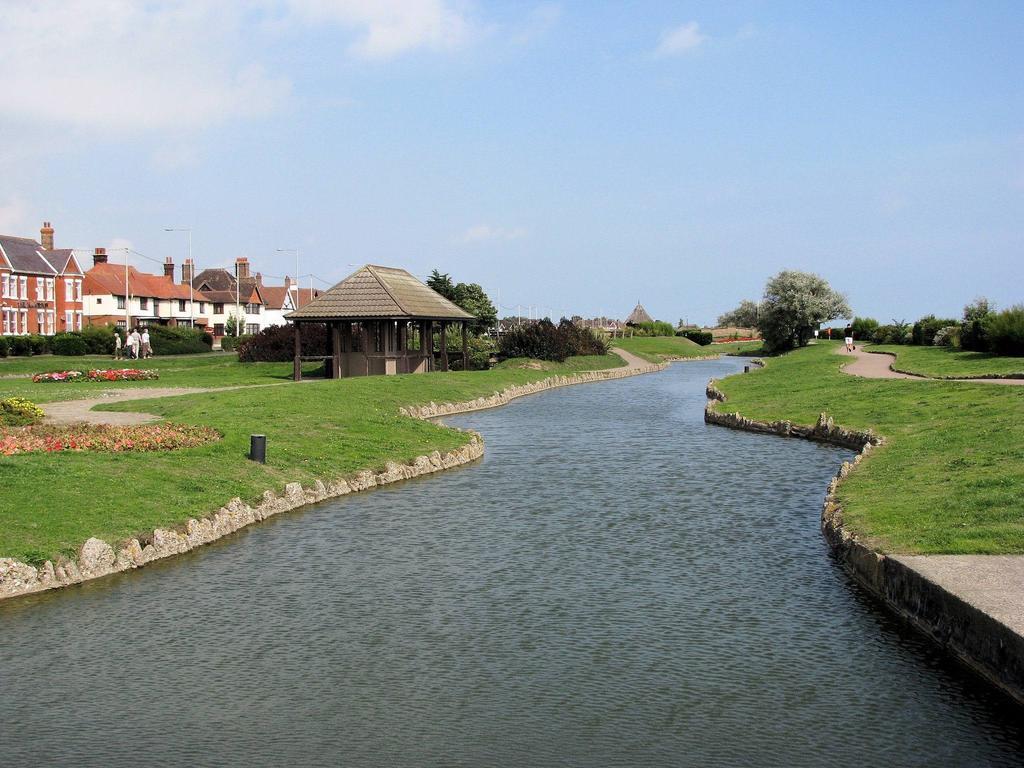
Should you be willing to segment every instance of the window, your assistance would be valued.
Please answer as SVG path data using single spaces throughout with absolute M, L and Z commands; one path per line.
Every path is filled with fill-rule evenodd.
M 224 303 L 213 303 L 213 314 L 224 314 Z
M 79 279 L 75 279 L 75 301 L 82 301 L 82 289 L 83 281 Z
M 259 324 L 255 323 L 249 323 L 245 325 L 245 334 L 250 335 L 254 335 L 259 333 Z
M 28 300 L 27 276 L 20 276 L 20 298 L 24 300 Z
M 55 291 L 55 278 L 47 278 L 46 283 L 47 301 L 54 301 Z
M 54 334 L 56 330 L 55 325 L 55 310 L 47 310 L 47 326 L 49 334 Z
M 6 336 L 9 332 L 9 315 L 8 310 L 4 309 L 2 313 L 3 314 L 2 325 L 2 333 Z
M 69 311 L 66 311 L 64 321 L 66 331 L 69 331 L 73 330 L 73 312 Z
M 253 303 L 249 303 L 245 305 L 245 312 L 248 314 L 259 314 L 262 305 Z
M 119 329 L 124 330 L 126 327 L 126 321 L 124 320 L 119 320 L 115 323 Z
M 95 300 L 97 305 L 102 305 L 102 297 L 97 297 Z
M 65 301 L 73 301 L 73 282 L 70 280 L 65 278 L 64 282 L 65 294 Z
M 179 299 L 178 302 L 178 311 L 181 312 L 185 312 L 186 310 L 186 301 L 183 299 Z
M 45 333 L 45 316 L 43 310 L 37 310 L 36 313 L 37 328 L 37 332 L 41 334 Z
M 117 305 L 117 309 L 125 309 L 125 296 L 116 296 Z
M 214 325 L 214 336 L 225 336 L 225 325 L 220 323 Z
M 5 272 L 0 278 L 0 296 L 5 298 L 9 296 L 9 276 Z M 5 324 L 6 322 L 6 314 L 5 316 Z
M 148 310 L 148 297 L 139 297 L 139 304 L 140 310 Z
M 83 322 L 83 312 L 79 310 L 75 312 L 75 330 L 80 331 L 82 330 Z
M 22 309 L 20 314 L 21 316 L 21 334 L 28 334 L 28 309 Z
M 205 314 L 206 312 L 206 306 L 205 302 L 200 302 L 199 305 L 199 310 L 200 314 Z
M 43 278 L 38 277 L 35 279 L 36 299 L 37 301 L 41 301 L 45 300 L 45 283 Z

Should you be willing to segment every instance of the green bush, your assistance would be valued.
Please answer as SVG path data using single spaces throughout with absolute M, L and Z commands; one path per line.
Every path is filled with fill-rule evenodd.
M 933 346 L 950 347 L 956 347 L 959 343 L 960 325 L 952 325 L 941 329 L 935 334 L 933 341 Z
M 935 335 L 942 329 L 957 324 L 957 320 L 949 318 L 937 318 L 933 315 L 927 315 L 916 322 L 913 327 L 912 332 L 912 344 L 918 345 L 929 346 L 933 345 Z
M 108 355 L 113 354 L 114 348 L 114 327 L 107 325 L 102 326 L 85 326 L 78 334 L 87 346 L 87 354 L 98 355 Z M 124 335 L 122 332 L 122 344 L 124 341 Z
M 34 350 L 29 336 L 13 336 L 8 338 L 10 343 L 9 352 L 11 356 L 32 356 Z
M 7 357 L 9 352 L 9 346 L 7 338 L 0 336 L 0 358 Z
M 670 323 L 662 321 L 653 321 L 632 324 L 630 325 L 634 330 L 635 335 L 646 336 L 674 336 L 676 332 L 674 326 Z
M 880 325 L 878 321 L 873 318 L 867 318 L 856 317 L 852 320 L 851 326 L 855 339 L 862 340 L 870 339 L 875 331 Z
M 32 334 L 27 337 L 31 345 L 32 353 L 34 355 L 41 355 L 49 353 L 49 338 L 45 336 L 37 334 Z
M 710 331 L 706 331 L 695 329 L 688 329 L 678 332 L 678 335 L 688 339 L 702 346 L 710 345 L 713 341 L 713 335 Z
M 568 320 L 564 320 L 557 326 L 548 320 L 544 320 L 513 329 L 500 338 L 500 352 L 505 358 L 524 357 L 561 362 L 571 356 L 592 355 L 602 355 L 608 352 L 608 342 L 588 329 L 578 327 Z
M 486 370 L 490 368 L 490 360 L 498 352 L 498 346 L 496 341 L 487 336 L 469 336 L 468 341 L 469 370 Z M 461 339 L 458 345 L 449 345 L 450 367 L 454 370 L 462 370 Z
M 993 354 L 1005 356 L 1024 356 L 1024 305 L 1020 304 L 991 315 L 986 322 L 989 347 Z
M 910 333 L 905 323 L 894 323 L 892 324 L 882 325 L 875 329 L 870 338 L 871 341 L 876 344 L 906 344 L 910 342 Z
M 231 351 L 239 349 L 240 346 L 252 338 L 251 334 L 244 334 L 240 336 L 224 336 L 221 340 L 221 349 L 224 351 Z
M 290 325 L 269 326 L 249 337 L 242 337 L 242 342 L 238 347 L 238 357 L 240 362 L 282 362 L 294 360 L 294 326 Z M 302 351 L 303 356 L 311 356 L 328 355 L 330 343 L 326 325 L 321 323 L 302 323 L 300 327 Z
M 51 351 L 56 355 L 69 356 L 85 356 L 88 352 L 88 346 L 80 334 L 72 332 L 70 333 L 64 333 L 55 335 L 50 342 Z
M 985 297 L 980 297 L 964 307 L 959 339 L 961 348 L 970 351 L 988 351 L 989 343 L 987 335 L 987 324 L 995 310 L 995 305 L 991 303 Z
M 202 353 L 209 352 L 212 346 L 212 337 L 202 330 L 178 326 L 149 326 L 151 348 L 155 356 Z

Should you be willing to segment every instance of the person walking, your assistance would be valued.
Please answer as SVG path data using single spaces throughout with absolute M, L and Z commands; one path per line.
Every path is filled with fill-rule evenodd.
M 141 345 L 141 337 L 137 328 L 134 328 L 129 336 L 130 354 L 131 359 L 138 359 Z
M 845 345 L 846 351 L 851 353 L 855 350 L 854 337 L 854 333 L 851 325 L 847 325 L 844 332 L 845 340 Z
M 115 330 L 114 333 L 114 349 L 113 356 L 115 360 L 120 360 L 122 356 L 122 340 L 119 331 Z
M 147 327 L 144 327 L 141 336 L 141 346 L 142 356 L 145 360 L 152 356 L 152 351 L 150 343 L 150 335 Z

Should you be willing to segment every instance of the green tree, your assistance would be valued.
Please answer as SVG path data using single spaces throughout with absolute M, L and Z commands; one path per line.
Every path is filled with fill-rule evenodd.
M 827 281 L 817 275 L 798 271 L 782 271 L 768 281 L 759 314 L 757 326 L 761 333 L 768 351 L 779 352 L 806 345 L 821 323 L 844 317 L 850 317 L 852 313 L 845 297 L 831 288 Z
M 718 316 L 717 323 L 717 327 L 730 327 L 751 328 L 757 325 L 759 312 L 759 308 L 756 302 L 749 300 L 743 300 L 736 309 Z
M 497 321 L 497 309 L 479 284 L 472 284 L 458 283 L 455 287 L 455 297 L 453 301 L 463 309 L 475 316 L 475 320 L 470 322 L 470 330 L 476 335 L 482 335 L 495 325 Z
M 456 302 L 456 287 L 448 273 L 441 273 L 435 268 L 426 282 L 426 285 L 438 293 L 451 301 Z

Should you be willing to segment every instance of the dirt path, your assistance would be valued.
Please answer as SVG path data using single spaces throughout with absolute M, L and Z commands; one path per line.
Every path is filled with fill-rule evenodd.
M 619 356 L 627 363 L 627 368 L 634 369 L 646 367 L 652 365 L 652 363 L 622 349 L 617 347 L 611 347 L 610 352 Z
M 123 390 L 104 396 L 77 400 L 40 404 L 48 423 L 60 424 L 81 423 L 120 425 L 143 424 L 161 420 L 160 416 L 139 412 L 118 412 L 92 411 L 93 406 L 108 403 L 117 403 L 126 401 L 205 393 L 235 389 L 240 387 L 224 387 L 222 388 L 152 388 Z
M 1024 379 L 995 379 L 991 378 L 937 379 L 903 373 L 892 370 L 891 366 L 896 362 L 896 356 L 888 353 L 867 352 L 860 346 L 853 352 L 847 352 L 844 346 L 840 346 L 835 353 L 853 360 L 842 367 L 843 372 L 852 375 L 874 379 L 910 379 L 920 381 L 949 381 L 1017 386 L 1024 386 Z

